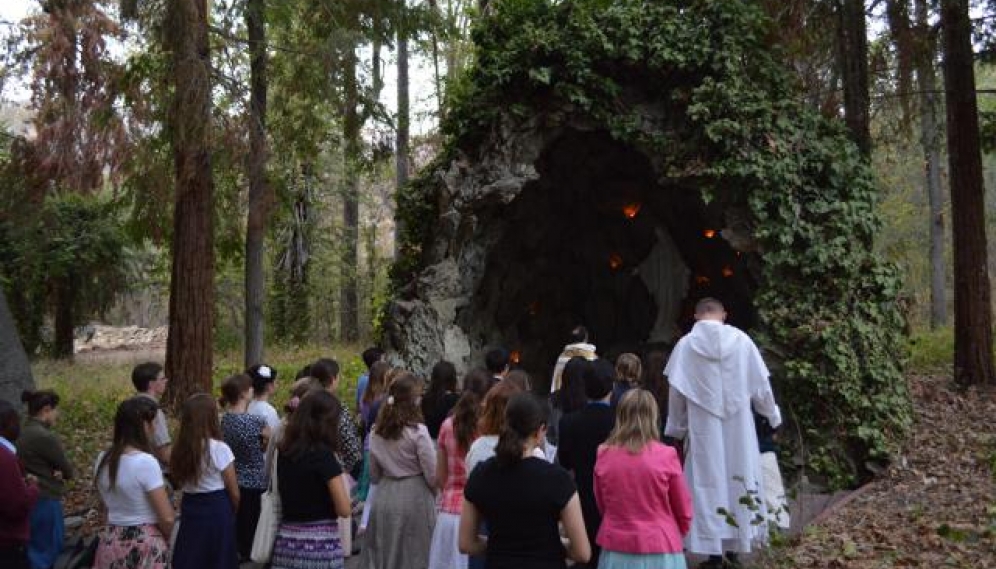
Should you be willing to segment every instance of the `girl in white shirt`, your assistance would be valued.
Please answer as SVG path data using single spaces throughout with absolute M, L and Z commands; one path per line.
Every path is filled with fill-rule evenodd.
M 100 532 L 94 567 L 98 569 L 166 569 L 168 562 L 168 539 L 174 523 L 174 511 L 168 500 L 161 469 L 158 461 L 151 453 L 149 438 L 158 409 L 157 404 L 152 399 L 136 397 L 123 402 L 118 406 L 114 423 L 114 438 L 111 448 L 98 457 L 95 469 L 95 485 L 107 512 L 108 524 Z
M 238 565 L 235 532 L 235 517 L 240 497 L 232 450 L 222 441 L 216 401 L 210 394 L 200 393 L 192 396 L 184 403 L 181 412 L 179 434 L 171 452 L 170 472 L 176 486 L 182 489 L 181 521 L 175 544 L 172 565 L 174 569 L 236 569 Z

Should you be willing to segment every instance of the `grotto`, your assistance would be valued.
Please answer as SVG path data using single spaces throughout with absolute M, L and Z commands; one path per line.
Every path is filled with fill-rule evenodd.
M 542 388 L 571 327 L 586 324 L 602 356 L 667 347 L 691 326 L 691 308 L 702 296 L 715 296 L 727 304 L 730 323 L 748 331 L 760 345 L 791 428 L 795 465 L 809 467 L 835 486 L 855 483 L 892 457 L 909 428 L 911 407 L 901 365 L 906 343 L 898 304 L 899 276 L 871 248 L 878 225 L 875 184 L 867 166 L 838 123 L 804 107 L 788 72 L 778 63 L 765 17 L 754 4 L 693 0 L 683 2 L 511 0 L 496 3 L 475 28 L 476 60 L 448 97 L 442 152 L 397 195 L 398 255 L 392 268 L 392 290 L 379 322 L 392 360 L 424 375 L 441 358 L 464 370 L 480 365 L 488 347 L 504 345 Z

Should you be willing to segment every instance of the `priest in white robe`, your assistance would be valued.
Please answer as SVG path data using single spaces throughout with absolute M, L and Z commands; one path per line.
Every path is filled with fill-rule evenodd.
M 676 344 L 664 372 L 670 383 L 669 412 L 664 435 L 686 441 L 685 476 L 693 498 L 694 516 L 685 547 L 692 553 L 711 556 L 705 567 L 722 567 L 725 553 L 735 562 L 737 553 L 751 551 L 752 546 L 765 544 L 767 537 L 767 514 L 762 496 L 760 457 L 751 405 L 776 428 L 781 424 L 781 416 L 770 386 L 768 370 L 756 346 L 746 333 L 725 323 L 726 311 L 718 300 L 707 298 L 697 302 L 694 328 Z

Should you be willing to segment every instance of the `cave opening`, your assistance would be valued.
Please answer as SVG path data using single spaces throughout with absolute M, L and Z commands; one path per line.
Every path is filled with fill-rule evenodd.
M 736 250 L 729 210 L 719 199 L 706 203 L 699 188 L 662 184 L 645 154 L 612 139 L 608 133 L 569 130 L 547 145 L 536 164 L 539 179 L 526 185 L 518 196 L 500 213 L 505 229 L 489 254 L 484 275 L 470 306 L 459 315 L 464 329 L 476 332 L 482 344 L 507 346 L 519 366 L 529 372 L 539 386 L 547 384 L 554 363 L 572 328 L 579 324 L 585 325 L 600 355 L 613 359 L 622 352 L 643 354 L 652 349 L 666 350 L 693 325 L 694 302 L 709 295 L 721 299 L 727 307 L 729 323 L 747 329 L 756 317 L 752 299 L 759 275 L 759 256 L 754 252 Z

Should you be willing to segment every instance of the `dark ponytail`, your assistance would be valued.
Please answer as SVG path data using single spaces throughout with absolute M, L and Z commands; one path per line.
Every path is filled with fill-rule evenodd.
M 543 425 L 546 424 L 548 412 L 543 403 L 534 395 L 530 393 L 518 393 L 509 400 L 505 412 L 505 425 L 500 435 L 495 451 L 496 458 L 499 465 L 504 467 L 516 465 L 522 458 L 524 445 L 527 439 Z

